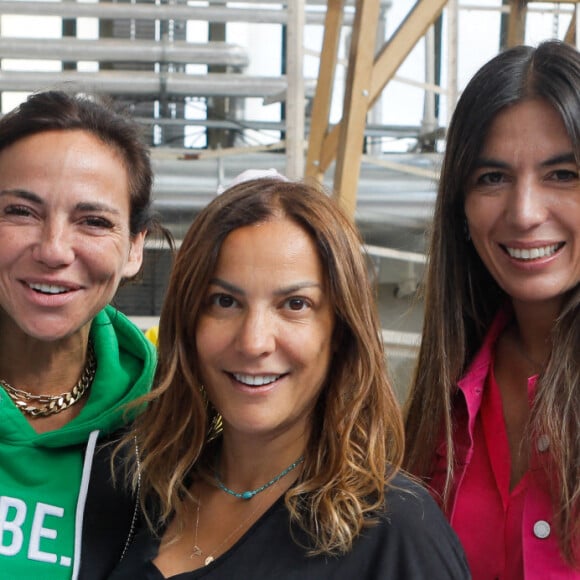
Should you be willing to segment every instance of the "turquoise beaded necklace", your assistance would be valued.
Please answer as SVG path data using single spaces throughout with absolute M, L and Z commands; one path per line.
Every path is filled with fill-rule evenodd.
M 253 490 L 249 490 L 241 492 L 236 492 L 225 485 L 222 481 L 218 472 L 214 470 L 214 475 L 216 482 L 221 490 L 237 498 L 247 500 L 252 498 L 276 483 L 282 478 L 296 468 L 300 464 L 303 462 L 304 458 L 302 455 L 293 463 L 267 483 Z

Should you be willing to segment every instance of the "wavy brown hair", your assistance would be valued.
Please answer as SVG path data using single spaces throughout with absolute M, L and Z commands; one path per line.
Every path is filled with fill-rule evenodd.
M 152 523 L 163 526 L 171 516 L 184 526 L 190 476 L 201 471 L 207 453 L 211 453 L 216 412 L 207 402 L 201 390 L 195 335 L 204 297 L 225 239 L 235 229 L 281 217 L 290 219 L 303 228 L 314 240 L 326 277 L 335 317 L 334 353 L 326 381 L 313 412 L 311 432 L 304 455 L 303 471 L 299 480 L 286 494 L 285 499 L 293 523 L 307 533 L 309 553 L 341 554 L 349 550 L 355 537 L 372 519 L 372 513 L 384 507 L 386 485 L 398 470 L 402 460 L 403 434 L 400 411 L 387 375 L 376 304 L 359 235 L 352 223 L 326 193 L 313 184 L 266 178 L 244 182 L 232 187 L 212 201 L 193 222 L 176 257 L 160 319 L 159 338 L 159 364 L 154 389 L 148 397 L 148 407 L 134 425 L 141 456 L 141 486 L 145 505 L 151 500 L 160 508 Z M 134 473 L 135 485 L 139 474 Z
M 528 99 L 539 98 L 549 103 L 561 117 L 571 140 L 578 165 L 580 165 L 580 54 L 572 47 L 556 41 L 546 41 L 536 48 L 521 46 L 503 52 L 484 65 L 470 81 L 459 100 L 449 127 L 433 221 L 425 286 L 425 313 L 422 342 L 415 374 L 406 408 L 406 450 L 405 467 L 428 483 L 431 476 L 437 443 L 443 432 L 447 449 L 447 473 L 442 503 L 448 504 L 452 487 L 455 458 L 453 447 L 453 398 L 457 391 L 457 383 L 478 351 L 495 315 L 508 298 L 488 272 L 471 243 L 466 240 L 464 205 L 466 186 L 486 137 L 487 130 L 497 115 L 508 107 Z M 531 439 L 543 433 L 549 437 L 550 446 L 545 465 L 555 482 L 552 492 L 554 511 L 562 554 L 571 565 L 578 565 L 575 544 L 580 537 L 580 334 L 580 288 L 576 287 L 569 294 L 552 330 L 552 355 L 539 378 L 527 433 Z

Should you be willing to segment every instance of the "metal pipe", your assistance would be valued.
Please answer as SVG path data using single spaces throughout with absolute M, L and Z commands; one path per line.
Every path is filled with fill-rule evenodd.
M 285 93 L 287 82 L 285 76 L 273 77 L 251 76 L 232 73 L 210 73 L 203 75 L 193 75 L 175 72 L 117 71 L 86 72 L 70 71 L 51 72 L 41 71 L 5 71 L 0 71 L 0 91 L 36 91 L 59 85 L 64 85 L 81 90 L 97 93 L 108 93 L 114 95 L 135 95 L 214 96 L 231 96 L 264 98 Z M 307 93 L 312 97 L 315 80 L 306 82 Z
M 179 126 L 192 126 L 243 131 L 286 131 L 286 125 L 285 121 L 263 121 L 241 118 L 234 120 L 176 118 L 172 119 L 166 118 L 152 118 L 139 117 L 135 120 L 142 125 Z M 364 133 L 366 137 L 376 140 L 383 138 L 406 139 L 416 139 L 421 135 L 422 127 L 413 125 L 404 125 L 366 124 Z M 310 130 L 310 122 L 307 118 L 305 125 L 305 130 L 308 134 Z M 363 160 L 368 161 L 373 158 L 363 155 Z
M 304 40 L 305 0 L 293 0 L 289 6 L 289 17 L 286 29 L 287 46 L 286 59 L 286 71 L 288 83 L 286 98 L 285 119 L 287 124 L 286 137 L 286 162 L 285 173 L 290 178 L 295 179 L 304 177 L 304 155 L 306 143 L 305 138 L 305 107 L 306 103 L 304 88 Z
M 212 22 L 236 22 L 278 24 L 286 24 L 288 17 L 288 9 L 279 7 L 267 9 L 245 8 L 235 8 L 230 6 L 214 7 L 208 6 L 198 7 L 176 4 L 167 5 L 116 3 L 105 2 L 89 3 L 72 1 L 68 2 L 20 1 L 8 1 L 0 1 L 0 14 L 59 16 L 65 18 L 72 18 L 91 17 L 103 19 L 127 19 L 194 20 Z M 305 18 L 307 24 L 324 24 L 325 11 L 308 11 Z M 345 24 L 352 24 L 353 14 L 345 14 Z
M 217 187 L 229 185 L 236 175 L 247 168 L 262 169 L 274 168 L 284 174 L 286 158 L 285 153 L 243 153 L 228 156 L 226 151 L 222 160 L 226 180 L 219 182 L 216 168 L 218 164 L 218 158 L 176 158 L 172 149 L 156 148 L 151 151 L 155 177 L 154 187 L 156 208 L 161 211 L 182 211 L 201 208 L 216 195 Z M 426 176 L 409 173 L 395 172 L 390 168 L 398 165 L 424 167 L 425 156 L 417 154 L 394 154 L 383 156 L 383 160 L 390 167 L 370 166 L 361 175 L 357 198 L 357 218 L 365 221 L 422 231 L 429 223 L 432 216 L 436 186 L 434 180 Z M 440 163 L 440 155 L 433 155 L 430 162 L 434 168 Z M 325 179 L 325 185 L 330 186 L 329 182 Z
M 2 58 L 25 59 L 53 59 L 67 61 L 75 61 L 84 60 L 88 61 L 131 62 L 185 63 L 190 64 L 222 65 L 240 68 L 247 67 L 249 63 L 248 53 L 240 46 L 222 42 L 194 43 L 179 41 L 172 42 L 116 39 L 103 38 L 95 40 L 72 38 L 48 39 L 8 38 L 3 36 L 0 40 L 0 54 Z

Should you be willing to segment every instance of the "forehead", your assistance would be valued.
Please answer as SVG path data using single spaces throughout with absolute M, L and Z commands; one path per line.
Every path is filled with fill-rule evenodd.
M 550 103 L 543 99 L 528 99 L 502 109 L 495 117 L 490 124 L 483 143 L 481 154 L 486 155 L 492 150 L 507 153 L 513 152 L 520 148 L 529 154 L 536 153 L 540 155 L 546 150 L 561 149 L 561 153 L 568 151 L 572 148 L 572 143 L 560 114 Z
M 54 131 L 50 130 L 25 137 L 0 151 L 0 186 L 4 189 L 25 189 L 40 195 L 44 200 L 61 201 L 68 200 L 84 201 L 91 198 L 97 198 L 101 201 L 129 207 L 129 176 L 124 163 L 116 148 L 108 145 L 91 133 L 81 130 Z
M 270 269 L 278 275 L 285 269 L 291 268 L 295 272 L 299 270 L 316 270 L 318 276 L 322 277 L 323 271 L 322 264 L 316 244 L 311 235 L 301 226 L 294 221 L 286 217 L 277 217 L 235 229 L 226 236 L 220 250 L 216 267 L 216 272 L 225 268 L 238 268 L 244 265 L 257 269 L 263 268 L 267 264 Z
M 53 129 L 23 136 L 0 150 L 0 157 L 9 157 L 17 154 L 20 159 L 24 156 L 26 162 L 31 163 L 40 158 L 56 158 L 65 154 L 71 155 L 75 153 L 86 159 L 88 164 L 93 157 L 107 158 L 126 167 L 125 158 L 117 144 L 103 141 L 100 137 L 89 131 L 82 129 L 52 130 Z

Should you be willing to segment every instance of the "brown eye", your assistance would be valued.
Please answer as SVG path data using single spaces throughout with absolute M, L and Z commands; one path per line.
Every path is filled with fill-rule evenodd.
M 227 294 L 220 293 L 210 296 L 210 304 L 217 306 L 221 308 L 230 308 L 237 304 L 237 301 L 231 296 Z
M 309 306 L 309 303 L 305 299 L 297 297 L 287 299 L 286 303 L 289 309 L 295 311 L 299 311 L 303 310 Z
M 88 216 L 83 219 L 85 225 L 96 228 L 111 229 L 113 225 L 110 220 L 102 217 L 96 216 Z
M 504 177 L 501 172 L 494 171 L 490 172 L 484 173 L 477 178 L 476 183 L 486 185 L 493 185 L 498 184 L 502 182 Z
M 551 175 L 551 178 L 557 181 L 566 182 L 574 181 L 578 179 L 578 173 L 575 171 L 564 169 L 554 171 Z
M 8 215 L 21 216 L 26 216 L 31 215 L 31 211 L 28 207 L 19 205 L 12 205 L 5 208 L 4 213 Z

